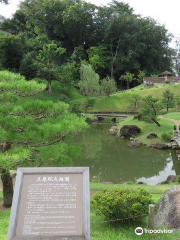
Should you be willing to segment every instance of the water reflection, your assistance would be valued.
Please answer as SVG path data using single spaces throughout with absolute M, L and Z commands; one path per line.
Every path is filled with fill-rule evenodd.
M 142 178 L 137 179 L 137 182 L 141 182 L 151 185 L 155 185 L 166 180 L 169 175 L 176 175 L 175 169 L 174 171 L 173 168 L 172 156 L 170 154 L 169 161 L 167 161 L 167 165 L 166 165 L 165 169 L 159 172 L 159 175 L 153 176 L 149 178 L 142 177 Z
M 100 125 L 93 125 L 85 132 L 77 136 L 70 139 L 71 144 L 80 145 L 82 149 L 82 157 L 74 160 L 73 163 L 74 166 L 90 166 L 90 171 L 91 179 L 95 176 L 99 178 L 101 182 L 108 182 L 119 183 L 123 181 L 127 182 L 130 181 L 134 182 L 138 181 L 142 181 L 148 184 L 154 185 L 165 180 L 170 175 L 176 175 L 177 169 L 180 169 L 180 162 L 179 164 L 171 151 L 163 151 L 155 149 L 142 147 L 138 148 L 131 148 L 127 146 L 127 141 L 110 135 L 106 130 L 111 126 L 104 125 L 98 124 Z M 173 165 L 177 167 L 174 171 L 173 169 Z

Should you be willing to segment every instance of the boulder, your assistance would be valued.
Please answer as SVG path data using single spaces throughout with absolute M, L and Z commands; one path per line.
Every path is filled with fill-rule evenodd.
M 176 182 L 177 178 L 177 176 L 173 175 L 169 175 L 166 180 L 168 182 Z
M 148 135 L 147 138 L 147 139 L 151 139 L 158 138 L 157 134 L 153 133 L 152 133 Z
M 117 135 L 117 131 L 118 133 L 117 128 L 118 127 L 114 126 L 112 127 L 108 130 L 109 133 L 113 135 Z
M 169 146 L 163 143 L 158 142 L 158 143 L 153 144 L 152 147 L 162 150 L 167 149 L 169 149 Z
M 177 180 L 177 176 L 173 175 L 169 175 L 166 180 L 160 183 L 161 184 L 167 184 L 171 182 L 176 182 Z
M 136 136 L 136 135 L 140 134 L 141 130 L 140 128 L 135 125 L 125 125 L 121 128 L 120 132 L 120 136 L 126 138 L 130 139 L 132 136 Z
M 139 142 L 135 140 L 131 140 L 128 144 L 129 147 L 140 147 L 141 146 L 141 142 L 140 144 Z
M 157 212 L 155 216 L 155 227 L 159 227 L 161 226 L 169 228 L 178 229 L 180 229 L 180 186 L 175 186 L 164 192 L 163 196 L 159 201 L 157 205 Z
M 139 181 L 141 182 L 137 182 L 137 184 L 146 184 L 146 183 Z

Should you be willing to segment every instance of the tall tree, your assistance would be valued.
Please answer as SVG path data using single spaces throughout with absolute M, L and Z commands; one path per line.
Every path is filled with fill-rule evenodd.
M 130 73 L 131 72 L 126 72 L 126 74 L 122 75 L 119 80 L 127 82 L 126 83 L 126 88 L 129 89 L 130 84 L 130 82 L 131 84 L 134 79 L 134 74 Z
M 117 88 L 115 80 L 109 77 L 107 77 L 101 81 L 101 85 L 102 93 L 108 96 L 109 98 L 110 94 L 111 94 L 116 92 Z
M 131 103 L 132 101 L 133 108 L 137 109 L 138 108 L 140 103 L 142 99 L 142 97 L 141 96 L 137 94 L 133 94 L 131 98 Z
M 10 174 L 10 170 L 16 170 L 17 167 L 30 165 L 35 166 L 40 166 L 44 163 L 50 161 L 56 164 L 61 162 L 61 164 L 65 163 L 70 160 L 73 154 L 71 146 L 70 146 L 63 141 L 68 135 L 77 133 L 86 128 L 86 124 L 83 118 L 79 117 L 74 114 L 68 112 L 68 104 L 60 102 L 54 103 L 50 101 L 45 102 L 31 98 L 33 96 L 44 90 L 45 85 L 32 81 L 27 81 L 19 75 L 7 72 L 0 72 L 0 102 L 1 100 L 0 112 L 0 173 L 3 184 L 3 189 L 4 207 L 10 207 L 12 203 L 13 189 L 12 179 Z
M 170 108 L 171 108 L 175 106 L 175 97 L 174 93 L 173 93 L 169 90 L 165 90 L 163 93 L 162 102 L 164 106 L 165 104 L 165 106 L 167 110 L 168 113 L 169 109 Z
M 37 57 L 38 62 L 37 63 L 39 70 L 40 76 L 44 77 L 48 82 L 47 87 L 47 93 L 50 94 L 52 93 L 51 85 L 51 81 L 57 79 L 58 69 L 57 65 L 54 64 L 54 61 L 62 56 L 66 51 L 66 49 L 59 47 L 53 42 L 49 44 L 44 44 L 43 49 L 39 51 L 39 55 Z
M 94 97 L 99 95 L 100 94 L 100 90 L 99 75 L 92 69 L 91 65 L 82 63 L 81 66 L 80 72 L 80 76 L 81 80 L 80 80 L 78 85 L 82 94 L 86 96 Z

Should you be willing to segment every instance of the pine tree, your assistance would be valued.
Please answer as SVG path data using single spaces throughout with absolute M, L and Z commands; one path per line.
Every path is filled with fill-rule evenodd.
M 21 75 L 6 72 L 0 72 L 0 134 L 0 172 L 3 185 L 3 189 L 4 207 L 10 207 L 12 203 L 13 191 L 13 185 L 10 171 L 18 169 L 16 167 L 31 166 L 38 167 L 45 163 L 53 162 L 56 164 L 67 162 L 71 157 L 71 146 L 67 145 L 63 140 L 70 134 L 75 134 L 86 128 L 86 124 L 82 118 L 68 111 L 69 104 L 61 102 L 54 103 L 51 101 L 45 101 L 35 100 L 33 96 L 44 90 L 46 86 L 33 81 L 26 81 Z

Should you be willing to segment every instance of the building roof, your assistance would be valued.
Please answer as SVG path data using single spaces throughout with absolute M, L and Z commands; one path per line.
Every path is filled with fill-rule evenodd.
M 168 71 L 166 71 L 161 73 L 160 72 L 159 76 L 168 76 L 173 75 L 173 73 Z

